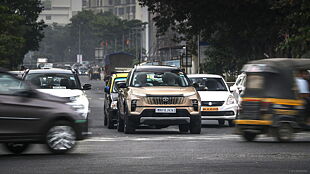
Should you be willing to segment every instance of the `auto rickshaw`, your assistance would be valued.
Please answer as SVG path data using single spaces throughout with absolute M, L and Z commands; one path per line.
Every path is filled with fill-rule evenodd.
M 277 58 L 273 58 L 271 59 L 264 59 L 250 62 L 244 66 L 242 71 L 246 73 L 247 78 L 239 115 L 235 121 L 237 134 L 240 134 L 246 141 L 252 141 L 260 134 L 266 134 L 270 136 L 275 137 L 278 141 L 283 142 L 291 141 L 293 137 L 294 133 L 302 131 L 310 131 L 310 126 L 306 124 L 308 119 L 309 119 L 310 113 L 306 112 L 306 100 L 300 96 L 297 84 L 295 79 L 297 71 L 304 70 L 310 70 L 310 59 L 299 59 Z

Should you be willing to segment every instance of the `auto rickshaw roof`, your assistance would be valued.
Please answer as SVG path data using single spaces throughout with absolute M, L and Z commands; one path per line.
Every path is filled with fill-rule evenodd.
M 255 66 L 262 71 L 273 72 L 277 72 L 277 70 L 282 69 L 310 69 L 310 59 L 308 58 L 301 58 L 303 59 L 295 58 L 271 58 L 269 59 L 264 59 L 251 61 L 243 67 L 243 71 L 250 71 L 252 70 L 248 67 Z

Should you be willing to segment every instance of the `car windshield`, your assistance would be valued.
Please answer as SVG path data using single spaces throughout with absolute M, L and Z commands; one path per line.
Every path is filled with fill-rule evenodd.
M 183 72 L 136 72 L 133 77 L 133 79 L 131 83 L 131 86 L 137 87 L 150 86 L 174 86 L 185 87 L 189 86 L 189 82 L 188 82 L 187 78 Z
M 194 84 L 195 83 L 196 83 L 200 86 L 196 89 L 199 91 L 227 91 L 227 87 L 226 87 L 225 83 L 222 78 L 216 78 L 200 77 L 196 77 L 194 78 L 190 78 Z
M 118 91 L 117 84 L 121 82 L 125 82 L 126 80 L 126 78 L 116 78 L 114 81 L 112 92 L 115 93 L 119 92 Z
M 25 79 L 27 81 L 34 85 L 38 88 L 43 89 L 79 89 L 78 83 L 73 74 L 58 74 L 54 73 L 56 74 L 28 74 Z

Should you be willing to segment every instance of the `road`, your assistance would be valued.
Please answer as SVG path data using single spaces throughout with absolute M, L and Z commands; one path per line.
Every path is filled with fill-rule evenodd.
M 302 133 L 297 135 L 294 142 L 288 143 L 277 143 L 271 138 L 262 136 L 255 142 L 249 143 L 244 141 L 238 136 L 233 134 L 234 129 L 227 126 L 222 127 L 218 127 L 215 121 L 202 122 L 204 123 L 201 135 L 179 134 L 177 127 L 171 127 L 163 129 L 139 129 L 136 134 L 128 135 L 119 133 L 115 130 L 109 130 L 103 126 L 103 81 L 88 81 L 86 77 L 82 77 L 82 82 L 93 84 L 92 90 L 87 91 L 87 95 L 90 101 L 91 110 L 90 119 L 90 130 L 93 134 L 90 138 L 79 143 L 78 147 L 71 154 L 61 155 L 54 155 L 47 152 L 43 145 L 35 145 L 23 155 L 12 155 L 0 148 L 0 173 L 54 173 L 136 173 L 228 173 L 306 173 L 310 173 L 310 134 Z

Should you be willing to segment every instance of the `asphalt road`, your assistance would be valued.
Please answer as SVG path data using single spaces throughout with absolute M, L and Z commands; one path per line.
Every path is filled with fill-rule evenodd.
M 296 135 L 295 141 L 290 143 L 278 143 L 272 138 L 262 136 L 258 138 L 256 142 L 249 143 L 244 141 L 238 136 L 233 134 L 234 129 L 227 126 L 222 127 L 218 127 L 216 122 L 212 121 L 204 122 L 201 135 L 180 134 L 177 127 L 170 127 L 163 129 L 139 129 L 136 134 L 126 135 L 115 130 L 109 130 L 103 126 L 103 81 L 88 81 L 86 77 L 81 77 L 83 82 L 91 83 L 93 86 L 92 90 L 86 92 L 90 102 L 91 109 L 90 120 L 90 129 L 93 134 L 91 138 L 80 142 L 78 146 L 72 153 L 64 155 L 54 155 L 47 152 L 43 145 L 35 145 L 23 155 L 12 155 L 0 148 L 0 174 L 13 173 L 113 173 L 225 173 L 305 173 L 310 173 L 310 134 L 302 133 Z

